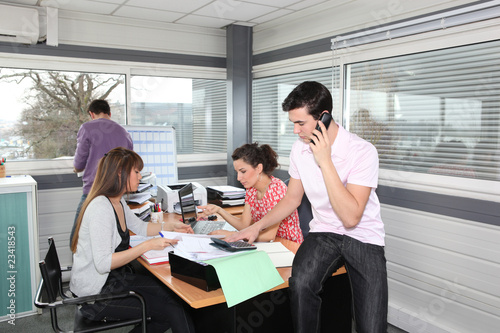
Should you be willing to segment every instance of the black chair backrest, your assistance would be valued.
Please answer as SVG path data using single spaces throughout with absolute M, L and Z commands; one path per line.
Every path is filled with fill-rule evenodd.
M 305 193 L 302 198 L 301 204 L 297 207 L 297 209 L 299 217 L 300 227 L 305 238 L 308 235 L 309 231 L 309 222 L 313 219 L 311 206 L 310 202 L 307 197 Z M 289 179 L 288 179 L 284 181 L 287 186 L 288 186 Z
M 55 245 L 53 238 L 49 238 L 49 248 L 46 255 L 44 260 L 40 261 L 39 265 L 41 273 L 46 289 L 49 302 L 54 302 L 57 298 L 62 289 L 62 277 L 61 268 Z

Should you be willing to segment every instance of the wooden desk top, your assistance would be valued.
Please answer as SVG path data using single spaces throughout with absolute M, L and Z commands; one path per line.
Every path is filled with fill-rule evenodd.
M 188 283 L 171 276 L 170 264 L 156 265 L 150 265 L 141 258 L 137 258 L 139 262 L 154 275 L 193 308 L 200 308 L 226 302 L 224 295 L 221 288 L 208 292 L 202 290 Z M 278 290 L 288 287 L 288 280 L 291 275 L 291 267 L 276 268 L 285 282 L 270 290 Z M 280 242 L 291 251 L 295 254 L 299 246 L 299 243 L 279 238 L 275 240 Z M 346 273 L 345 268 L 341 267 L 334 275 Z M 169 214 L 168 218 L 179 218 L 174 214 Z

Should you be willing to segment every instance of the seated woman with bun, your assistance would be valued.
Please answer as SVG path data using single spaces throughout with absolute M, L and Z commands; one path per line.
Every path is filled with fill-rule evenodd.
M 284 196 L 287 190 L 287 186 L 279 179 L 272 176 L 272 172 L 278 167 L 277 154 L 269 145 L 265 144 L 260 146 L 256 143 L 243 145 L 235 150 L 232 155 L 234 169 L 236 170 L 238 181 L 246 188 L 245 204 L 241 218 L 233 216 L 221 207 L 212 204 L 198 207 L 203 210 L 202 216 L 207 216 L 213 214 L 218 214 L 235 228 L 241 230 L 258 221 L 270 211 Z M 298 243 L 302 243 L 303 237 L 299 222 L 297 210 L 295 210 L 291 215 L 272 227 L 262 231 L 256 241 L 272 241 L 277 237 L 287 239 Z M 228 235 L 232 233 L 224 230 L 217 230 L 210 234 L 217 234 Z

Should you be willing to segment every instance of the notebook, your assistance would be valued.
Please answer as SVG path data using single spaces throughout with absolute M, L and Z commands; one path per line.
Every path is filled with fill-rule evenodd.
M 197 220 L 197 209 L 195 201 L 192 183 L 189 183 L 184 186 L 178 190 L 179 200 L 179 204 L 183 221 L 191 226 L 195 234 L 208 234 L 213 231 L 222 229 L 229 231 L 236 231 L 238 230 L 228 223 L 229 222 L 218 220 L 220 221 Z

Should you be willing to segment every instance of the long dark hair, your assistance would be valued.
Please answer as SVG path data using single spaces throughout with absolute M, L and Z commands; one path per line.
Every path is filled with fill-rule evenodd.
M 77 220 L 76 229 L 72 241 L 71 252 L 76 252 L 79 231 L 84 213 L 90 202 L 97 197 L 102 195 L 108 197 L 115 197 L 121 195 L 129 190 L 127 187 L 130 173 L 135 168 L 142 170 L 143 166 L 143 162 L 140 156 L 133 151 L 122 147 L 118 147 L 111 150 L 100 159 L 94 182 L 88 196 L 83 205 Z
M 278 155 L 268 144 L 264 144 L 259 147 L 259 144 L 256 142 L 249 144 L 245 144 L 238 148 L 233 152 L 232 157 L 233 161 L 241 159 L 246 163 L 250 165 L 255 169 L 261 163 L 263 167 L 263 171 L 266 175 L 271 176 L 272 172 L 279 166 L 278 161 Z

